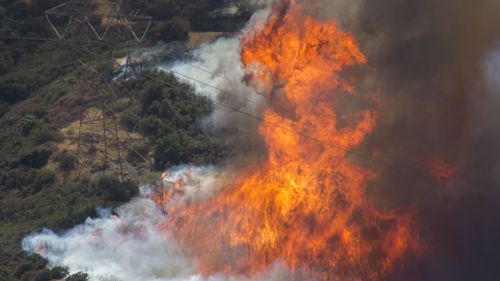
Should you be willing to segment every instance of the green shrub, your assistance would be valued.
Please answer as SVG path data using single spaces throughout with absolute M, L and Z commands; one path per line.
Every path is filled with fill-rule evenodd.
M 21 21 L 17 21 L 15 25 L 15 28 L 16 26 L 18 32 L 24 34 L 38 34 L 39 36 L 48 35 L 49 35 L 48 28 L 49 28 L 45 22 L 44 22 L 43 18 L 39 17 L 38 18 L 39 14 L 38 13 L 37 18 L 33 18 Z
M 70 275 L 70 276 L 66 278 L 66 281 L 88 281 L 88 276 L 87 274 L 82 272 L 78 272 L 78 273 Z
M 33 183 L 29 185 L 29 189 L 30 193 L 36 193 L 47 187 L 53 185 L 56 180 L 56 174 L 53 172 L 49 170 L 41 170 L 37 171 L 35 179 Z
M 90 217 L 93 218 L 97 217 L 95 205 L 88 205 L 88 206 L 77 208 L 79 209 L 72 209 L 72 207 L 68 208 L 72 211 L 64 216 L 60 216 L 55 220 L 50 222 L 49 227 L 54 230 L 59 231 L 68 230 L 66 229 L 71 228 L 78 224 L 81 224 L 86 219 Z M 93 204 L 99 204 L 98 202 Z
M 4 102 L 0 101 L 0 118 L 4 116 L 9 110 L 10 108 L 8 104 Z
M 18 198 L 20 197 L 10 194 L 9 196 L 5 197 L 3 201 L 0 201 L 0 219 L 5 222 L 15 220 L 15 216 L 24 209 L 25 206 L 22 198 Z
M 53 141 L 57 141 L 61 139 L 61 137 L 56 131 L 51 128 L 46 127 L 48 126 L 43 126 L 43 127 L 35 129 L 33 132 L 32 137 L 33 144 L 38 145 Z
M 66 267 L 56 266 L 50 270 L 51 278 L 51 280 L 55 280 L 54 279 L 58 280 L 62 279 L 68 275 L 69 273 L 67 268 Z
M 126 202 L 130 200 L 134 196 L 137 194 L 138 190 L 137 184 L 131 181 L 120 182 L 120 180 L 113 176 L 106 175 L 100 177 L 97 181 L 97 190 L 98 194 L 102 194 L 107 200 L 118 202 Z
M 130 108 L 131 104 L 130 99 L 128 98 L 122 98 L 113 102 L 109 105 L 110 107 L 115 113 L 122 112 Z
M 14 281 L 14 278 L 10 276 L 10 275 L 6 269 L 0 268 L 0 281 Z
M 140 124 L 144 134 L 149 138 L 149 145 L 153 148 L 154 166 L 155 170 L 162 170 L 170 166 L 187 163 L 205 164 L 215 162 L 223 156 L 223 148 L 218 145 L 197 126 L 200 121 L 212 112 L 213 106 L 204 98 L 196 95 L 190 86 L 179 82 L 172 75 L 161 73 L 149 73 L 150 79 L 138 79 L 136 84 L 138 95 L 140 99 L 140 111 L 136 114 L 141 117 Z
M 19 19 L 23 19 L 27 17 L 30 13 L 30 9 L 28 4 L 26 2 L 22 1 L 13 1 L 7 8 L 7 15 L 12 18 Z
M 50 281 L 52 280 L 52 276 L 50 270 L 46 269 L 44 270 L 38 271 L 35 276 L 33 280 L 36 281 Z
M 2 51 L 4 52 L 0 53 L 0 75 L 7 73 L 13 66 L 15 62 L 11 55 L 11 53 L 7 51 Z M 5 47 L 6 46 L 0 43 L 0 48 L 3 47 Z
M 162 20 L 166 19 L 174 15 L 173 13 L 173 9 L 174 7 L 172 1 L 166 0 L 154 0 L 152 1 L 148 1 L 151 2 L 147 6 L 145 10 L 146 13 L 157 19 Z
M 27 281 L 42 281 L 61 280 L 68 275 L 68 271 L 66 268 L 62 267 L 55 267 L 51 269 L 45 268 L 37 270 L 31 270 L 24 273 L 22 275 L 20 279 L 22 281 L 26 280 Z
M 76 168 L 77 160 L 76 156 L 67 152 L 65 152 L 60 154 L 54 159 L 59 162 L 58 167 L 61 171 L 65 172 L 69 172 L 74 170 Z
M 42 269 L 43 268 L 47 265 L 47 261 L 44 258 L 37 254 L 31 254 L 29 255 L 24 257 L 24 258 L 18 266 L 15 273 L 15 277 L 19 278 L 25 273 L 29 271 L 38 270 Z
M 127 130 L 129 131 L 133 131 L 137 129 L 136 126 L 137 126 L 139 121 L 138 120 L 136 117 L 131 114 L 125 114 L 120 118 L 120 122 L 123 127 Z
M 10 103 L 15 103 L 19 101 L 24 100 L 29 94 L 29 90 L 28 85 L 24 82 L 11 79 L 2 78 L 0 81 L 0 100 Z
M 52 152 L 48 149 L 33 149 L 21 155 L 19 162 L 19 164 L 20 164 L 26 167 L 30 167 L 32 168 L 39 169 L 45 166 L 47 163 Z
M 36 172 L 32 169 L 27 169 L 23 167 L 18 168 L 9 170 L 10 171 L 5 172 L 0 176 L 1 180 L 0 182 L 5 189 L 8 190 L 17 189 L 21 189 L 28 186 L 33 183 L 36 177 Z
M 189 18 L 174 18 L 167 21 L 154 21 L 149 34 L 149 38 L 155 41 L 161 41 L 166 42 L 187 40 L 191 29 Z
M 48 114 L 48 111 L 47 107 L 43 106 L 41 107 L 39 107 L 34 110 L 33 115 L 38 119 L 40 119 L 44 117 Z
M 19 126 L 18 124 L 20 130 L 23 135 L 29 135 L 36 126 L 37 125 L 36 120 L 36 118 L 32 115 L 26 115 L 28 116 L 24 116 L 19 122 Z
M 158 170 L 163 170 L 171 166 L 190 163 L 199 164 L 212 163 L 219 159 L 222 154 L 221 149 L 214 144 L 206 135 L 198 132 L 188 132 L 181 130 L 177 130 L 166 135 L 166 136 L 159 138 L 155 141 L 153 154 L 155 167 L 154 168 Z

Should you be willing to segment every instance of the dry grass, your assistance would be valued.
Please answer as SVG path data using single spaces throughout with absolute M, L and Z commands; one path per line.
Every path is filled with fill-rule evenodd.
M 79 156 L 79 171 L 81 175 L 90 175 L 102 169 L 107 162 L 110 165 L 114 164 L 118 165 L 120 159 L 126 162 L 127 152 L 134 142 L 139 141 L 144 138 L 140 134 L 129 132 L 122 126 L 117 117 L 115 131 L 115 123 L 110 116 L 103 117 L 102 111 L 94 107 L 87 109 L 84 115 L 82 126 L 80 128 L 80 120 L 75 121 L 59 131 L 64 136 L 64 141 L 58 144 L 57 151 L 66 151 L 77 156 L 79 129 L 80 131 L 80 148 L 78 152 Z

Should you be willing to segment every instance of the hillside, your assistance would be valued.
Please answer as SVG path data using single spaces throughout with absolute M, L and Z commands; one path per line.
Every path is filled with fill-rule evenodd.
M 67 274 L 64 268 L 47 269 L 46 262 L 40 256 L 28 256 L 21 250 L 20 241 L 26 234 L 46 228 L 61 231 L 96 215 L 96 207 L 113 207 L 127 201 L 137 193 L 138 185 L 155 180 L 164 168 L 184 163 L 216 163 L 228 151 L 214 137 L 206 134 L 198 126 L 199 121 L 212 112 L 212 104 L 204 98 L 195 95 L 191 86 L 182 83 L 170 74 L 147 71 L 125 82 L 113 83 L 113 61 L 124 57 L 130 49 L 130 42 L 115 42 L 112 57 L 79 53 L 77 61 L 71 44 L 47 39 L 55 37 L 41 15 L 45 10 L 63 1 L 44 1 L 0 0 L 0 248 L 0 280 L 47 280 L 60 279 Z M 215 11 L 225 5 L 225 1 L 202 0 L 188 1 L 149 0 L 145 1 L 127 1 L 131 9 L 143 11 L 153 17 L 153 23 L 144 47 L 156 45 L 158 41 L 166 42 L 179 41 L 193 47 L 224 32 L 230 32 L 240 26 L 249 14 L 243 13 L 227 18 L 220 15 L 209 17 L 205 11 Z M 103 55 L 111 50 L 104 45 L 95 49 Z M 66 280 L 85 280 L 85 275 L 73 275 Z M 89 74 L 89 67 L 99 68 L 99 75 Z M 85 125 L 80 125 L 80 120 L 94 120 Z M 112 99 L 109 95 L 110 89 L 115 94 Z

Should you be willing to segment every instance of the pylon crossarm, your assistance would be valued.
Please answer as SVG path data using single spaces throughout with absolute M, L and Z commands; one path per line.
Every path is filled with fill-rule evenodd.
M 145 29 L 143 33 L 142 33 L 140 37 L 137 34 L 133 29 L 131 25 L 130 24 L 128 25 L 127 26 L 131 32 L 131 33 L 138 43 L 142 43 L 148 32 L 152 23 L 152 21 L 153 20 L 149 19 Z
M 101 15 L 99 7 L 105 7 L 109 8 L 104 10 L 119 12 L 120 5 L 117 3 L 109 1 L 92 2 L 90 1 L 70 1 L 61 4 L 57 6 L 45 11 L 44 14 L 54 15 L 59 16 L 66 16 L 70 15 L 75 16 L 80 16 Z
M 90 28 L 97 38 L 97 39 L 101 41 L 104 40 L 105 37 L 109 30 L 111 25 L 110 22 L 112 22 L 108 20 L 104 30 L 102 34 L 99 34 L 92 23 L 90 21 L 88 17 L 86 15 L 85 20 Z
M 65 36 L 67 32 L 73 21 L 73 18 L 75 17 L 71 16 L 69 18 L 69 20 L 61 34 L 59 31 L 52 22 L 50 18 L 49 14 L 45 14 L 45 18 L 48 23 L 56 35 L 60 40 L 64 39 Z

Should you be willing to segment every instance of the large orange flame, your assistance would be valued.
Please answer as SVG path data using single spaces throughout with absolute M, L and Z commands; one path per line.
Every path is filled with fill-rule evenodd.
M 267 267 L 275 261 L 285 262 L 299 276 L 306 274 L 325 280 L 380 280 L 404 255 L 410 244 L 410 220 L 406 215 L 379 211 L 366 197 L 367 183 L 376 178 L 376 173 L 350 159 L 348 151 L 356 148 L 373 129 L 376 121 L 376 103 L 373 95 L 366 97 L 356 92 L 351 82 L 341 75 L 342 70 L 356 65 L 365 64 L 367 60 L 361 52 L 351 34 L 340 31 L 335 23 L 316 20 L 304 14 L 301 5 L 292 1 L 278 4 L 262 29 L 245 34 L 242 39 L 242 62 L 251 73 L 249 80 L 266 92 L 273 104 L 264 113 L 260 130 L 268 149 L 267 157 L 259 167 L 241 173 L 232 185 L 213 198 L 182 204 L 174 204 L 169 211 L 169 223 L 174 235 L 188 255 L 194 257 L 200 271 L 207 274 L 218 273 L 246 274 L 251 275 Z M 345 95 L 367 100 L 372 105 L 339 116 L 333 109 Z

